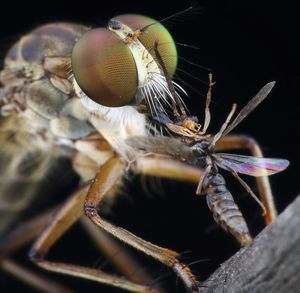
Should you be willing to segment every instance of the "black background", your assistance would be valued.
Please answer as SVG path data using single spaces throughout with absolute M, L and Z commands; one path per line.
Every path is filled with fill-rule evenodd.
M 300 56 L 299 34 L 300 24 L 297 7 L 288 2 L 248 1 L 200 1 L 191 13 L 173 19 L 165 24 L 169 29 L 177 42 L 197 46 L 198 50 L 179 46 L 179 55 L 192 62 L 212 70 L 216 84 L 213 95 L 212 116 L 212 131 L 217 131 L 227 114 L 233 102 L 238 102 L 240 108 L 267 82 L 276 80 L 277 84 L 267 100 L 237 128 L 234 132 L 248 134 L 256 138 L 261 145 L 266 156 L 287 158 L 292 163 L 286 171 L 271 178 L 275 198 L 280 212 L 295 198 L 299 190 L 298 183 L 300 172 L 300 165 L 298 161 L 300 112 Z M 158 191 L 150 185 L 157 182 L 149 179 L 147 185 L 151 196 L 146 196 L 138 177 L 128 182 L 127 195 L 115 203 L 110 219 L 153 242 L 184 253 L 184 259 L 187 263 L 199 260 L 204 260 L 191 267 L 203 280 L 223 261 L 239 249 L 233 239 L 215 226 L 204 199 L 194 196 L 195 186 L 163 181 Z M 85 1 L 78 3 L 71 1 L 57 1 L 9 3 L 2 7 L 0 22 L 1 60 L 7 48 L 22 35 L 38 25 L 52 21 L 67 21 L 78 22 L 95 26 L 103 26 L 113 16 L 125 13 L 136 13 L 150 16 L 158 20 L 184 9 L 190 5 L 191 1 L 183 1 L 176 3 L 165 1 Z M 86 249 L 82 244 L 82 240 L 87 235 L 76 226 L 54 250 L 52 258 L 76 262 L 82 262 L 94 266 L 104 261 L 93 253 L 88 253 L 90 245 Z M 246 216 L 251 230 L 255 235 L 262 227 L 259 208 L 247 195 L 230 176 L 226 176 L 229 187 Z M 187 104 L 192 113 L 202 117 L 206 85 L 179 71 L 180 77 L 195 88 L 199 93 L 185 87 L 189 94 Z M 64 277 L 59 279 L 66 282 L 78 292 L 88 288 L 88 292 L 96 292 L 100 288 L 105 292 L 113 292 L 110 288 Z M 208 71 L 180 61 L 179 67 L 206 82 Z M 16 281 L 3 274 L 0 280 L 1 292 L 10 292 L 20 290 Z M 182 290 L 180 285 L 171 285 L 176 282 L 174 276 L 165 276 L 166 282 L 170 280 L 171 292 Z M 158 269 L 159 274 L 166 274 L 168 270 L 150 263 L 149 267 Z M 245 178 L 255 190 L 254 180 Z M 15 257 L 22 259 L 21 253 Z

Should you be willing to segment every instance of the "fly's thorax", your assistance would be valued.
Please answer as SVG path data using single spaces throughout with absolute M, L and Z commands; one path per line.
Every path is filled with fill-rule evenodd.
M 73 140 L 95 131 L 87 120 L 87 113 L 74 93 L 72 83 L 68 79 L 70 75 L 70 56 L 72 48 L 76 40 L 86 28 L 77 24 L 57 23 L 42 26 L 21 38 L 10 50 L 6 57 L 4 67 L 0 74 L 1 87 L 0 92 L 0 186 L 0 235 L 9 229 L 21 214 L 37 195 L 48 196 L 42 185 L 50 180 L 49 175 L 57 172 L 59 156 L 71 156 L 74 151 L 71 150 Z M 68 143 L 67 149 L 63 146 Z M 55 185 L 51 181 L 51 186 Z
M 30 80 L 36 80 L 45 76 L 47 72 L 51 73 L 54 69 L 56 74 L 59 66 L 61 75 L 65 76 L 67 71 L 64 67 L 65 63 L 60 61 L 67 61 L 63 59 L 68 58 L 70 65 L 70 58 L 72 49 L 76 41 L 88 28 L 84 26 L 70 23 L 53 23 L 41 26 L 21 38 L 9 51 L 5 59 L 5 70 L 20 78 L 26 78 Z M 58 60 L 60 60 L 59 64 L 57 64 Z M 56 66 L 53 65 L 56 62 Z
M 87 135 L 94 131 L 94 130 L 87 120 L 88 111 L 84 109 L 74 91 L 70 76 L 71 64 L 70 60 L 72 49 L 75 43 L 80 36 L 90 28 L 84 26 L 70 23 L 52 23 L 39 27 L 23 37 L 10 49 L 5 60 L 5 67 L 2 71 L 0 77 L 3 86 L 0 97 L 1 116 L 18 115 L 18 121 L 22 121 L 22 126 L 20 131 L 28 134 L 35 133 L 37 137 L 42 137 L 46 141 L 44 149 L 48 150 L 55 146 L 62 144 L 72 145 L 71 140 L 78 139 Z

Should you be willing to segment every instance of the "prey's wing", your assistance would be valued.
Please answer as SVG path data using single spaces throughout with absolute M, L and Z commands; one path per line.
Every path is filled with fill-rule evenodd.
M 222 168 L 227 170 L 230 169 L 240 173 L 257 177 L 260 176 L 266 176 L 274 174 L 284 170 L 289 165 L 289 161 L 284 159 L 268 158 L 262 158 L 232 154 L 222 153 L 216 153 L 212 155 L 216 161 L 217 165 Z
M 196 158 L 191 148 L 181 142 L 177 139 L 169 137 L 159 136 L 154 137 L 144 136 L 136 136 L 127 138 L 126 143 L 132 147 L 144 151 L 149 152 L 166 155 L 170 156 L 174 158 L 179 159 L 188 163 L 192 163 L 193 164 Z
M 238 124 L 256 108 L 268 95 L 276 83 L 273 81 L 274 82 L 270 82 L 263 87 L 248 103 L 239 113 L 237 116 L 224 132 L 222 136 L 224 136 L 231 132 Z

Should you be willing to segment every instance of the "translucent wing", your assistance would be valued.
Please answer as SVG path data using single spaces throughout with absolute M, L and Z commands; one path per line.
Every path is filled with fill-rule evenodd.
M 217 165 L 221 168 L 226 169 L 226 170 L 231 169 L 239 173 L 245 174 L 258 177 L 259 176 L 266 176 L 274 174 L 284 170 L 289 165 L 289 161 L 283 159 L 269 158 L 260 158 L 256 157 L 239 155 L 223 153 L 217 153 L 212 155 L 216 161 Z

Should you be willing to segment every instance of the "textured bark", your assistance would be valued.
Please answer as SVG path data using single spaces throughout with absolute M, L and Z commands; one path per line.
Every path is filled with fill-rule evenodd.
M 300 292 L 300 195 L 298 198 L 270 225 L 263 230 L 256 238 L 253 244 L 242 249 L 219 267 L 203 284 L 202 292 L 263 292 L 281 293 L 292 292 Z

